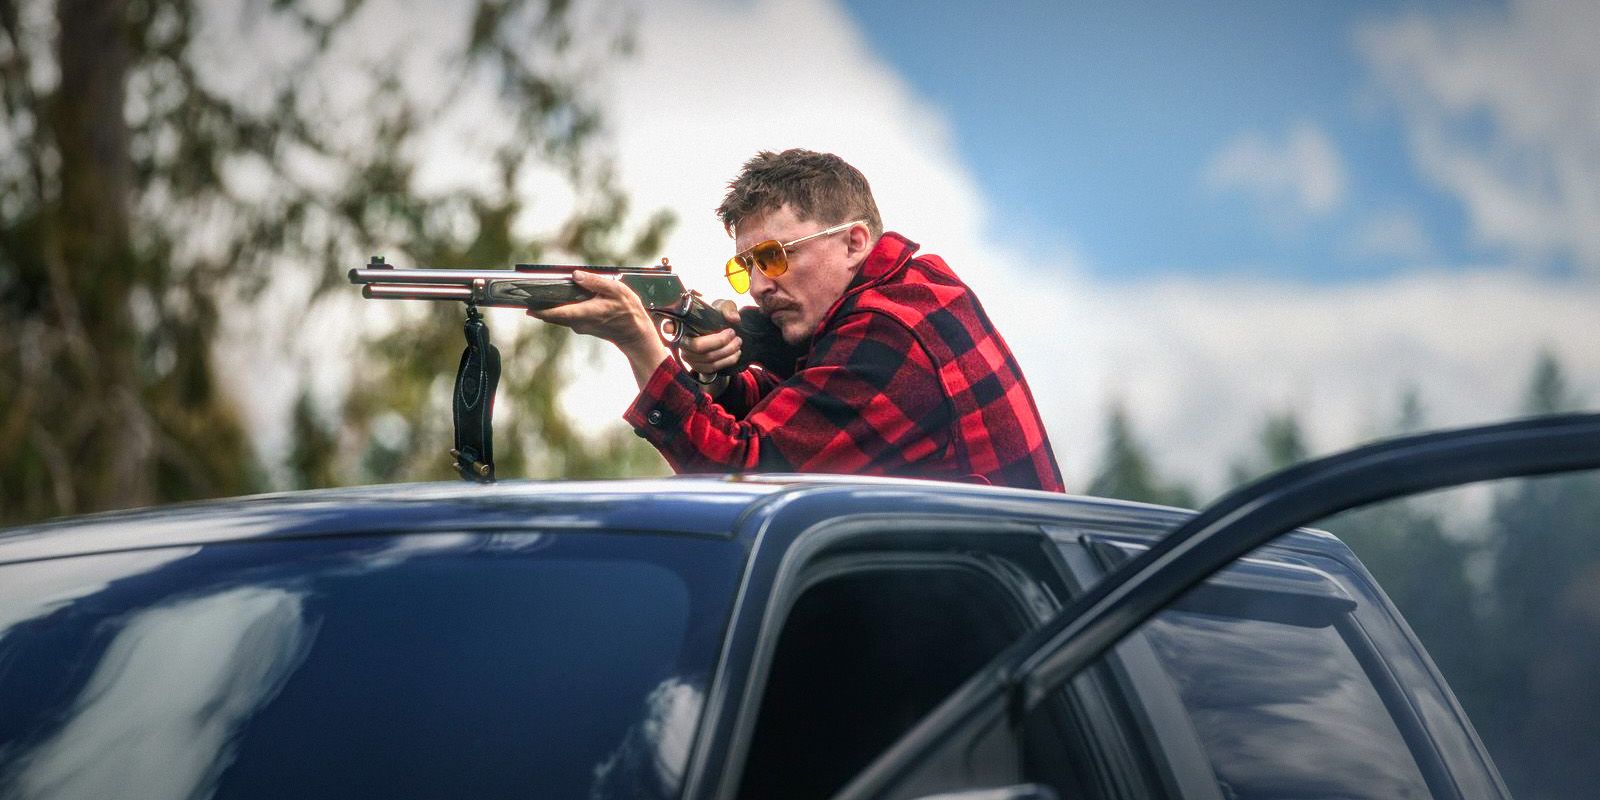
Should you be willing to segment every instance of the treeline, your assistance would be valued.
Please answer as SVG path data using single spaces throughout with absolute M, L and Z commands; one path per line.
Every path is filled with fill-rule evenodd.
M 1380 583 L 1432 655 L 1483 737 L 1515 796 L 1522 798 L 1586 797 L 1600 779 L 1600 645 L 1600 474 L 1579 475 L 1494 483 L 1476 497 L 1459 490 L 1381 504 L 1339 515 L 1317 524 L 1346 542 Z M 1107 447 L 1088 494 L 1189 507 L 1195 506 L 1195 490 L 1164 477 L 1133 429 L 1125 411 L 1118 406 L 1109 414 Z M 1290 410 L 1271 415 L 1262 426 L 1255 450 L 1232 467 L 1233 482 L 1242 483 L 1310 456 L 1298 417 Z M 1511 410 L 1526 416 L 1585 409 L 1589 400 L 1574 393 L 1556 357 L 1548 352 L 1538 356 L 1520 409 Z M 1419 396 L 1407 393 L 1388 434 L 1405 434 L 1428 427 Z
M 672 219 L 662 212 L 631 224 L 627 197 L 615 186 L 598 104 L 585 87 L 631 44 L 624 23 L 603 31 L 563 0 L 497 0 L 463 4 L 457 25 L 414 43 L 363 36 L 351 23 L 367 5 L 290 0 L 234 7 L 191 0 L 0 0 L 0 525 L 70 514 L 291 487 L 450 478 L 448 378 L 463 345 L 458 304 L 397 305 L 392 326 L 365 342 L 346 393 L 322 391 L 309 365 L 330 359 L 323 325 L 346 323 L 350 293 L 344 272 L 378 252 L 403 265 L 486 267 L 541 260 L 626 264 L 657 253 Z M 658 456 L 624 429 L 592 437 L 557 402 L 584 346 L 557 326 L 523 325 L 494 332 L 507 363 L 498 400 L 499 468 L 508 475 L 589 476 L 661 469 Z M 293 450 L 285 460 L 257 453 L 226 379 L 262 369 L 283 371 L 291 385 Z M 297 331 L 269 365 L 239 365 L 239 352 L 218 346 L 230 318 L 262 331 Z M 422 153 L 443 140 L 458 148 L 453 155 L 489 177 L 469 184 L 422 181 Z M 473 114 L 472 137 L 458 142 L 442 138 L 453 115 Z M 250 76 L 247 86 L 218 84 L 229 74 Z M 436 58 L 423 66 L 405 57 L 420 49 Z

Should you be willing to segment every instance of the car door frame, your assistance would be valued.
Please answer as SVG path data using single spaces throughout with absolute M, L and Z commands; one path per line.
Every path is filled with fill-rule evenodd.
M 1105 511 L 1061 496 L 1029 492 L 998 492 L 983 487 L 934 492 L 907 491 L 903 485 L 801 485 L 775 494 L 741 519 L 736 535 L 752 549 L 714 675 L 708 687 L 680 798 L 687 800 L 724 800 L 735 797 L 778 636 L 792 606 L 809 581 L 811 567 L 874 538 L 886 537 L 964 540 L 979 550 L 997 537 L 1022 537 L 1048 563 L 1054 598 L 1028 600 L 1037 612 L 1029 625 L 1036 631 L 1080 590 L 1058 547 L 1043 527 L 1084 515 L 1138 519 L 1153 526 L 1176 515 L 1165 509 L 1117 508 Z
M 1534 476 L 1600 468 L 1600 414 L 1562 414 L 1471 428 L 1435 432 L 1383 441 L 1295 466 L 1230 493 L 1081 595 L 1044 627 L 1002 655 L 959 688 L 838 793 L 834 800 L 871 800 L 888 797 L 920 769 L 1000 723 L 1016 723 L 1053 692 L 1184 593 L 1240 557 L 1290 531 L 1342 511 L 1383 500 L 1480 481 Z

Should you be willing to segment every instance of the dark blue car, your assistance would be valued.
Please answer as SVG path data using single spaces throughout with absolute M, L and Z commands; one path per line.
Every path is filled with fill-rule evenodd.
M 295 493 L 79 518 L 0 533 L 0 798 L 773 798 L 970 796 L 1119 798 L 1370 797 L 1504 797 L 1493 766 L 1432 663 L 1365 570 L 1336 538 L 1296 527 L 1361 502 L 1482 478 L 1600 466 L 1600 418 L 1587 416 L 1420 437 L 1336 456 L 1267 480 L 1200 513 L 1058 495 L 927 482 L 791 476 L 584 483 L 441 484 Z

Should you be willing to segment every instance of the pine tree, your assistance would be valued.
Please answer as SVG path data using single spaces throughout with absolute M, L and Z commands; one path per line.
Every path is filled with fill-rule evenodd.
M 1098 496 L 1181 507 L 1192 507 L 1195 501 L 1192 491 L 1179 485 L 1169 484 L 1157 476 L 1143 445 L 1137 438 L 1125 409 L 1121 403 L 1114 403 L 1107 419 L 1106 448 L 1100 462 L 1099 470 L 1087 489 L 1087 494 Z
M 1489 544 L 1493 552 L 1493 650 L 1481 656 L 1500 667 L 1495 677 L 1496 709 L 1483 726 L 1483 736 L 1496 752 L 1511 788 L 1524 796 L 1581 796 L 1600 776 L 1600 722 L 1591 711 L 1600 705 L 1600 687 L 1594 686 L 1595 653 L 1600 652 L 1600 600 L 1593 588 L 1600 584 L 1600 476 L 1593 472 L 1509 482 L 1495 498 Z M 1581 407 L 1583 400 L 1573 394 L 1560 364 L 1551 352 L 1539 354 L 1526 393 L 1523 411 L 1528 414 L 1560 413 Z
M 407 265 L 486 267 L 555 256 L 605 264 L 654 255 L 671 219 L 658 213 L 630 229 L 628 200 L 613 184 L 597 106 L 582 89 L 600 65 L 580 49 L 597 38 L 576 32 L 570 4 L 559 0 L 483 0 L 465 9 L 460 30 L 438 32 L 456 48 L 451 70 L 431 77 L 456 88 L 434 101 L 408 95 L 397 66 L 380 64 L 375 75 L 335 75 L 342 88 L 372 83 L 357 112 L 330 109 L 326 95 L 329 55 L 366 4 L 280 1 L 253 9 L 230 26 L 285 22 L 300 36 L 286 67 L 266 68 L 247 97 L 215 87 L 197 39 L 214 7 L 191 0 L 0 0 L 0 291 L 0 522 L 264 489 L 274 465 L 260 463 L 219 372 L 215 343 L 223 315 L 249 314 L 265 288 L 295 272 L 309 289 L 297 306 L 309 313 L 342 291 L 344 271 L 380 251 Z M 288 471 L 305 483 L 448 477 L 447 384 L 461 346 L 460 309 L 440 306 L 410 312 L 353 367 L 354 389 L 329 421 L 296 410 L 297 433 L 327 440 L 300 442 Z M 531 324 L 495 335 L 507 358 L 500 399 L 502 474 L 597 474 L 662 468 L 647 446 L 616 428 L 599 437 L 582 435 L 556 404 L 576 349 L 566 332 Z M 485 157 L 499 176 L 491 184 L 431 190 L 417 181 L 419 144 L 456 98 L 492 86 L 505 141 Z M 534 175 L 561 182 L 577 204 L 553 236 L 522 233 L 515 221 L 530 207 Z M 605 59 L 627 49 L 625 30 L 602 35 Z M 229 58 L 256 59 L 261 49 L 239 46 Z M 377 443 L 380 422 L 394 435 Z
M 1530 415 L 1546 415 L 1575 411 L 1581 407 L 1581 401 L 1573 394 L 1563 368 L 1553 352 L 1547 348 L 1540 351 L 1524 398 L 1523 413 Z
M 1318 525 L 1337 535 L 1362 561 L 1417 634 L 1470 714 L 1494 707 L 1483 655 L 1486 645 L 1481 605 L 1469 574 L 1469 563 L 1478 551 L 1465 531 L 1448 532 L 1438 506 L 1429 498 L 1404 498 L 1365 507 L 1329 518 Z M 1422 401 L 1415 388 L 1402 393 L 1396 416 L 1380 435 L 1412 434 L 1427 427 Z
M 1306 459 L 1309 453 L 1296 413 L 1291 409 L 1269 414 L 1262 427 L 1259 436 L 1260 451 L 1258 455 L 1235 463 L 1229 471 L 1234 485 L 1240 485 L 1295 464 Z

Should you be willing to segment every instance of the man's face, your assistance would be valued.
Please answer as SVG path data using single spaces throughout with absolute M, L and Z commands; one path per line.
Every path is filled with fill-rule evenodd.
M 769 278 L 759 270 L 753 271 L 750 278 L 750 295 L 779 329 L 785 341 L 791 344 L 801 344 L 814 334 L 824 315 L 848 288 L 867 252 L 870 237 L 865 227 L 858 225 L 837 233 L 812 239 L 787 248 L 788 270 L 778 278 Z M 736 230 L 735 248 L 738 253 L 766 240 L 788 242 L 830 227 L 834 223 L 798 219 L 787 204 L 765 214 L 753 215 L 741 221 Z

